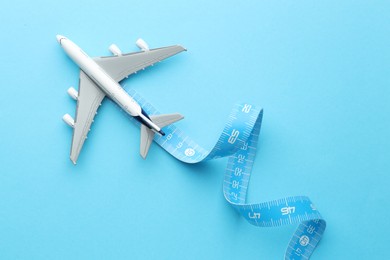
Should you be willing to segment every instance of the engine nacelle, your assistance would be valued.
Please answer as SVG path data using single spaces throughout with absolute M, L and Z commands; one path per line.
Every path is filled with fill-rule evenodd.
M 78 98 L 78 92 L 72 87 L 70 87 L 67 91 L 67 92 L 70 96 L 72 99 L 77 100 Z
M 74 120 L 69 114 L 65 114 L 62 119 L 63 119 L 63 121 L 71 127 L 73 128 L 74 126 Z
M 122 53 L 118 46 L 114 44 L 112 44 L 109 46 L 109 50 L 115 55 L 120 56 L 122 55 Z
M 149 47 L 148 45 L 143 39 L 139 38 L 136 42 L 136 45 L 143 51 L 149 51 Z

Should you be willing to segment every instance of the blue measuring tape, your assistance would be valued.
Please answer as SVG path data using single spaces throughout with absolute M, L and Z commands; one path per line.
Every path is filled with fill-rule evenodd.
M 249 104 L 237 104 L 233 109 L 218 141 L 211 151 L 202 148 L 187 135 L 173 124 L 164 128 L 165 136 L 156 135 L 154 141 L 174 157 L 183 162 L 192 164 L 223 157 L 229 157 L 224 177 L 223 188 L 224 197 L 247 221 L 253 225 L 261 227 L 272 227 L 295 224 L 299 224 L 288 245 L 285 255 L 285 259 L 309 259 L 320 240 L 326 227 L 326 222 L 308 197 L 302 196 L 289 197 L 262 203 L 247 204 L 246 199 L 249 182 L 257 147 L 258 138 L 261 126 L 263 110 Z M 149 115 L 160 114 L 157 110 L 134 90 L 126 90 L 142 107 Z M 132 120 L 137 124 L 139 124 L 136 120 Z

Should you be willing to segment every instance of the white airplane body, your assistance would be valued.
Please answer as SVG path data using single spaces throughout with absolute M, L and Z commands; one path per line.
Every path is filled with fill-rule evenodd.
M 115 102 L 127 113 L 141 123 L 141 137 L 140 152 L 142 157 L 145 158 L 147 154 L 155 133 L 165 135 L 161 128 L 177 121 L 184 117 L 179 114 L 175 114 L 151 116 L 147 115 L 140 105 L 117 83 L 129 75 L 166 58 L 185 50 L 182 46 L 173 46 L 150 50 L 142 39 L 138 40 L 137 44 L 143 51 L 123 55 L 115 45 L 111 45 L 110 49 L 115 56 L 92 58 L 87 55 L 83 50 L 70 40 L 63 36 L 57 34 L 57 40 L 67 54 L 81 69 L 80 74 L 79 93 L 72 88 L 67 91 L 77 102 L 76 122 L 68 113 L 63 118 L 65 122 L 74 128 L 70 160 L 75 164 L 88 133 L 94 116 L 104 97 L 107 96 Z

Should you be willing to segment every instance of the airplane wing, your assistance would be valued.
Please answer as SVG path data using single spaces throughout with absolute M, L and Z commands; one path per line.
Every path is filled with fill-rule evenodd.
M 165 59 L 176 54 L 186 50 L 182 46 L 176 45 L 172 46 L 154 49 L 138 52 L 125 54 L 117 56 L 98 57 L 93 59 L 113 78 L 118 82 L 119 82 L 129 75 Z
M 76 164 L 77 159 L 84 143 L 97 110 L 105 96 L 105 95 L 85 73 L 80 69 L 79 92 L 77 101 L 76 116 L 74 126 L 72 142 L 71 151 L 70 157 L 73 163 Z

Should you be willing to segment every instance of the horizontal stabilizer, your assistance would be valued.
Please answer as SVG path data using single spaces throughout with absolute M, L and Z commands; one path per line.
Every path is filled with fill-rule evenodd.
M 141 135 L 140 150 L 140 154 L 143 159 L 145 159 L 147 155 L 151 144 L 153 140 L 155 134 L 152 130 L 148 128 L 144 125 L 142 123 L 141 128 Z
M 172 114 L 154 115 L 150 116 L 152 122 L 159 126 L 161 128 L 176 122 L 184 118 L 185 117 L 178 113 L 174 113 L 176 114 Z
M 150 129 L 149 128 L 142 124 L 141 125 L 141 131 L 140 150 L 140 154 L 143 159 L 145 159 L 147 155 L 155 134 L 155 132 Z M 162 128 L 178 121 L 184 118 L 185 117 L 180 114 L 177 113 L 175 114 L 154 115 L 149 117 L 152 121 L 154 123 L 161 128 Z

